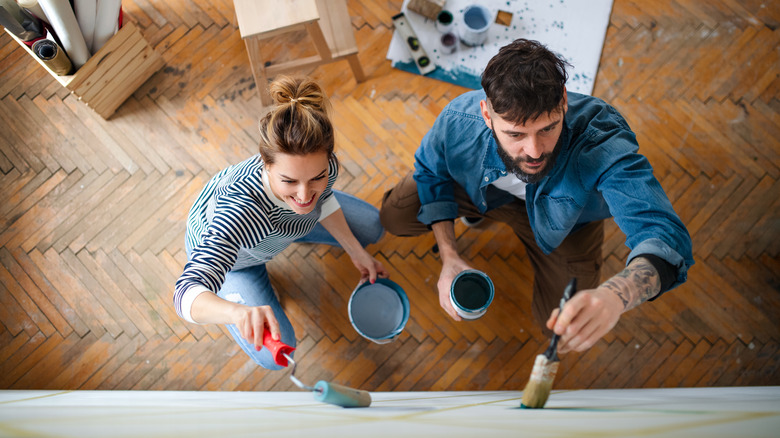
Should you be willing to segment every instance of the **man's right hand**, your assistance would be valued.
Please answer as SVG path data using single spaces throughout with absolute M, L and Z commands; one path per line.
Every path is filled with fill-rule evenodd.
M 454 320 L 461 321 L 462 319 L 456 312 L 450 301 L 450 291 L 453 280 L 461 271 L 472 268 L 462 260 L 458 254 L 453 221 L 448 220 L 437 222 L 431 226 L 439 248 L 439 252 L 442 262 L 442 270 L 437 285 L 439 296 L 440 305 Z
M 458 257 L 443 262 L 442 270 L 437 284 L 439 295 L 440 306 L 456 321 L 461 321 L 462 319 L 457 313 L 452 305 L 450 298 L 450 292 L 452 283 L 455 277 L 461 272 L 468 269 L 472 269 L 471 267 Z

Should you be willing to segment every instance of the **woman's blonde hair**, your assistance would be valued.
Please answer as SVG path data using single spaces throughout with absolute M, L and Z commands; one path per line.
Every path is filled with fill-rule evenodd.
M 311 78 L 299 76 L 280 76 L 269 85 L 270 96 L 275 103 L 272 109 L 264 115 L 259 124 L 260 132 L 260 153 L 264 163 L 273 164 L 277 153 L 296 155 L 306 155 L 325 151 L 329 157 L 334 157 L 334 130 L 327 113 L 329 104 L 327 97 L 319 85 Z

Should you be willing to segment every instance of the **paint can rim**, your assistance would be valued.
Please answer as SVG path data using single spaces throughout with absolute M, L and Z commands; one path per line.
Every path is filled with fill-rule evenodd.
M 391 280 L 384 278 L 377 278 L 373 285 L 368 282 L 360 283 L 352 293 L 349 299 L 348 306 L 348 316 L 351 324 L 358 334 L 371 341 L 380 344 L 392 342 L 403 330 L 408 321 L 410 313 L 410 305 L 409 300 L 404 290 L 396 283 Z M 385 335 L 381 336 L 371 336 L 367 334 L 358 326 L 353 315 L 353 305 L 356 296 L 367 288 L 377 285 L 375 284 L 383 285 L 393 290 L 397 294 L 401 308 L 402 313 L 401 320 L 395 328 Z

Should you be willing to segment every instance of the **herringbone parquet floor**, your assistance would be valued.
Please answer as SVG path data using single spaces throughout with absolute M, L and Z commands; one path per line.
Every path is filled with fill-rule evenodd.
M 106 122 L 75 99 L 3 33 L 0 42 L 0 388 L 99 389 L 294 390 L 285 372 L 266 372 L 247 360 L 221 327 L 190 325 L 177 318 L 171 304 L 172 287 L 184 264 L 183 236 L 186 211 L 207 179 L 222 168 L 254 153 L 257 141 L 256 122 L 260 106 L 230 0 L 124 0 L 124 10 L 167 63 Z M 555 385 L 560 388 L 598 388 L 780 384 L 780 77 L 780 3 L 755 0 L 615 0 L 594 93 L 615 105 L 628 118 L 665 189 L 693 236 L 696 262 L 686 285 L 625 315 L 615 330 L 587 353 L 566 355 Z M 440 264 L 430 250 L 434 238 L 406 239 L 387 236 L 372 248 L 412 299 L 411 319 L 404 334 L 394 343 L 379 346 L 359 338 L 346 317 L 346 302 L 359 277 L 344 252 L 324 246 L 292 246 L 268 266 L 299 336 L 299 377 L 306 382 L 327 379 L 369 390 L 448 390 L 523 389 L 533 361 L 547 341 L 532 324 L 529 305 L 531 272 L 518 240 L 504 226 L 489 224 L 479 231 L 457 227 L 462 252 L 493 277 L 499 293 L 487 316 L 474 323 L 453 323 L 439 308 L 434 289 Z M 349 8 L 368 82 L 356 84 L 345 61 L 306 71 L 324 84 L 333 101 L 338 150 L 343 166 L 338 187 L 379 205 L 382 193 L 411 168 L 415 148 L 443 106 L 465 89 L 391 69 L 385 55 L 401 0 L 349 0 Z M 621 233 L 610 223 L 605 243 L 606 273 L 619 271 L 627 253 Z M 262 49 L 273 62 L 302 54 L 306 39 L 273 39 Z

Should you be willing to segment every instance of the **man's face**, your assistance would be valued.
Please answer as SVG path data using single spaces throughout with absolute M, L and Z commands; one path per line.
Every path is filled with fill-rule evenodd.
M 546 176 L 553 167 L 560 148 L 556 148 L 563 126 L 563 118 L 567 108 L 565 100 L 560 111 L 541 115 L 537 119 L 528 121 L 524 124 L 515 124 L 504 119 L 493 111 L 489 104 L 483 100 L 480 104 L 485 122 L 492 131 L 498 146 L 498 153 L 508 170 L 527 183 L 534 183 Z

